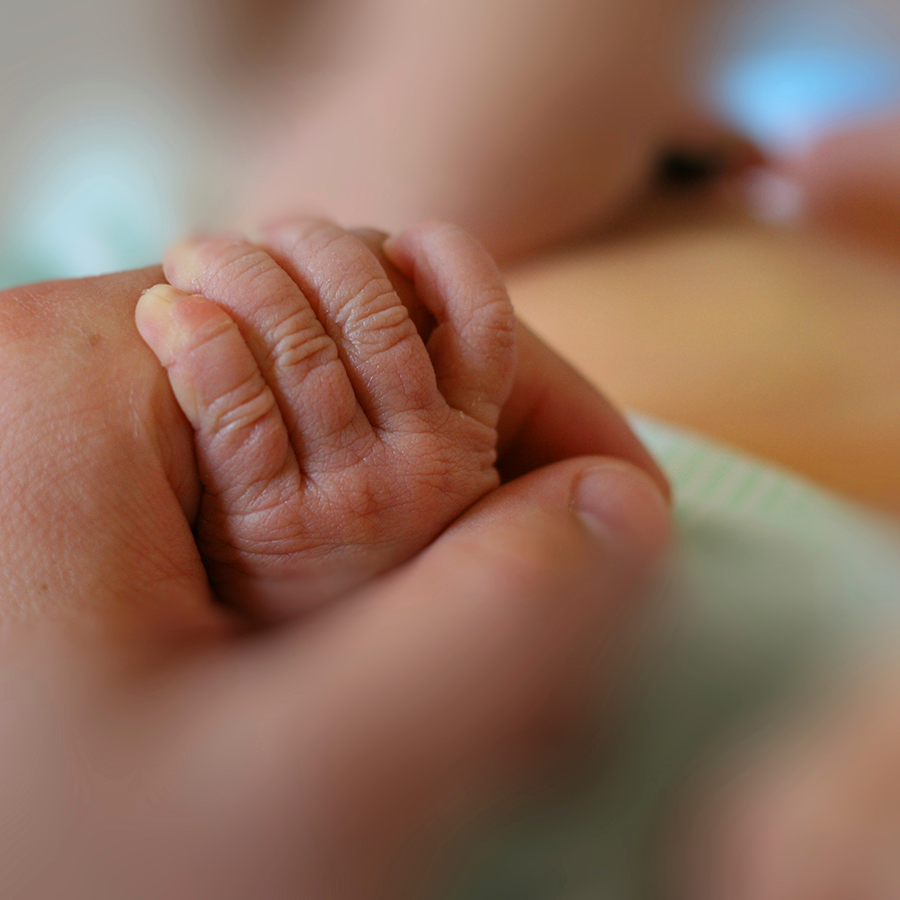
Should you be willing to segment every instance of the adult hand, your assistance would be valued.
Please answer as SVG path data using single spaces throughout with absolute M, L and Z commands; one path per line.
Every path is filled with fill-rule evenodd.
M 187 519 L 199 496 L 191 436 L 155 358 L 141 342 L 133 323 L 134 308 L 141 291 L 162 279 L 161 270 L 155 268 L 99 278 L 19 287 L 0 294 L 0 632 L 18 633 L 18 626 L 52 622 L 71 631 L 100 633 L 112 643 L 170 641 L 178 634 L 206 635 L 221 631 L 223 616 L 212 604 Z
M 469 511 L 420 557 L 387 579 L 286 629 L 204 650 L 185 651 L 134 676 L 111 675 L 86 654 L 67 652 L 61 642 L 20 644 L 3 658 L 0 680 L 0 731 L 4 745 L 0 782 L 0 892 L 5 897 L 157 898 L 161 897 L 374 898 L 403 895 L 421 872 L 423 842 L 447 805 L 463 806 L 463 791 L 499 769 L 508 776 L 526 737 L 552 713 L 560 691 L 581 683 L 584 666 L 610 652 L 635 610 L 634 595 L 665 540 L 667 512 L 661 493 L 648 477 L 627 464 L 590 458 L 561 462 L 506 485 Z
M 163 279 L 159 268 L 98 278 L 23 287 L 0 293 L 0 510 L 0 629 L 23 623 L 64 622 L 66 629 L 99 633 L 111 645 L 158 642 L 166 646 L 176 636 L 206 639 L 228 633 L 229 617 L 213 603 L 190 530 L 199 495 L 191 432 L 172 396 L 163 371 L 139 337 L 132 321 L 140 292 Z M 554 353 L 522 330 L 520 375 L 501 424 L 502 468 L 511 476 L 569 457 L 592 454 L 622 458 L 642 468 L 664 488 L 665 479 L 618 413 Z
M 189 435 L 155 363 L 133 331 L 133 307 L 140 290 L 159 280 L 158 269 L 106 278 L 19 289 L 0 296 L 2 465 L 0 557 L 6 642 L 0 690 L 4 759 L 0 784 L 6 816 L 0 829 L 0 870 L 8 896 L 343 896 L 378 897 L 410 837 L 459 786 L 471 786 L 491 760 L 505 766 L 522 738 L 558 712 L 559 693 L 583 685 L 581 667 L 620 640 L 637 586 L 664 539 L 666 515 L 659 474 L 620 417 L 544 347 L 525 337 L 526 366 L 504 428 L 505 457 L 518 472 L 579 453 L 596 455 L 558 462 L 505 485 L 466 514 L 431 549 L 389 579 L 285 631 L 251 639 L 235 635 L 209 596 L 187 523 L 197 496 Z M 106 665 L 108 653 L 132 656 L 142 647 L 157 651 L 137 669 Z M 71 639 L 73 630 L 100 631 L 104 651 Z M 598 455 L 613 454 L 645 466 L 651 478 L 633 466 Z

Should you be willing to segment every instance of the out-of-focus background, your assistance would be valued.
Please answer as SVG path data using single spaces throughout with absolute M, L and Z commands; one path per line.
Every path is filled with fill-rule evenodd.
M 767 149 L 789 152 L 842 127 L 884 114 L 888 110 L 900 107 L 900 5 L 893 0 L 743 0 L 738 7 L 711 15 L 704 36 L 713 56 L 703 74 L 703 87 L 719 111 Z
M 179 35 L 181 16 L 174 5 L 143 0 L 40 0 L 6 6 L 0 41 L 0 285 L 58 277 L 79 276 L 146 264 L 157 259 L 164 244 L 190 224 L 200 210 L 209 207 L 227 164 L 222 153 L 211 151 L 212 136 L 217 130 L 217 92 L 210 73 Z
M 240 149 L 243 124 L 232 81 L 214 63 L 209 44 L 228 9 L 205 6 L 208 25 L 187 5 L 136 0 L 37 0 L 7 8 L 0 46 L 0 286 L 51 278 L 92 274 L 154 262 L 168 242 L 204 222 L 213 223 L 227 204 L 228 174 Z M 900 5 L 893 0 L 743 0 L 736 6 L 710 15 L 703 29 L 704 56 L 698 63 L 700 88 L 722 114 L 766 147 L 784 153 L 856 118 L 873 117 L 900 103 Z

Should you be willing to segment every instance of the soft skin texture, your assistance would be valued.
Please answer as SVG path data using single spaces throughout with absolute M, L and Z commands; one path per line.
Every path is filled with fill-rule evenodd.
M 434 224 L 412 229 L 393 241 L 390 249 L 416 286 L 414 298 L 432 321 L 423 336 L 380 262 L 360 237 L 322 220 L 299 220 L 268 231 L 263 247 L 238 240 L 199 240 L 167 253 L 165 271 L 174 288 L 162 285 L 140 298 L 136 315 L 137 326 L 167 370 L 174 393 L 193 426 L 204 490 L 197 527 L 198 544 L 214 585 L 221 597 L 266 619 L 285 619 L 332 599 L 396 567 L 429 544 L 458 515 L 499 484 L 496 462 L 497 423 L 513 383 L 515 364 L 515 318 L 498 269 L 476 241 L 455 226 Z
M 379 221 L 394 231 L 426 217 L 441 217 L 470 229 L 503 263 L 545 251 L 550 244 L 586 234 L 602 227 L 653 184 L 659 158 L 673 146 L 704 151 L 722 142 L 720 129 L 695 126 L 698 118 L 681 97 L 695 0 L 490 0 L 352 0 L 341 4 L 320 3 L 320 19 L 284 23 L 266 40 L 266 62 L 283 61 L 252 87 L 242 116 L 258 117 L 249 154 L 251 173 L 239 217 L 248 227 L 302 210 L 327 210 L 345 220 Z
M 502 457 L 512 470 L 550 464 L 490 493 L 414 562 L 377 584 L 285 630 L 250 637 L 231 628 L 226 613 L 212 605 L 187 522 L 198 506 L 190 438 L 160 369 L 133 329 L 135 298 L 162 277 L 158 269 L 97 279 L 17 289 L 1 294 L 4 392 L 0 413 L 3 651 L 0 657 L 0 728 L 5 754 L 0 776 L 0 894 L 17 898 L 247 897 L 373 898 L 404 895 L 429 857 L 415 841 L 440 825 L 447 802 L 484 799 L 484 775 L 511 770 L 527 740 L 583 693 L 587 663 L 617 656 L 636 612 L 636 593 L 666 538 L 667 512 L 657 471 L 618 415 L 565 365 L 523 331 L 523 355 L 538 368 L 513 386 L 512 403 L 499 428 Z
M 135 297 L 162 277 L 159 268 L 108 277 L 17 288 L 0 294 L 0 508 L 0 592 L 0 629 L 19 623 L 60 620 L 73 630 L 153 634 L 167 639 L 172 632 L 200 635 L 221 630 L 223 617 L 212 609 L 205 576 L 188 524 L 199 498 L 189 432 L 154 357 L 142 344 L 132 322 Z

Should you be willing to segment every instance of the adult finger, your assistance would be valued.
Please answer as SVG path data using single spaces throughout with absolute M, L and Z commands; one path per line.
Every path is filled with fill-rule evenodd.
M 629 462 L 645 472 L 668 498 L 669 488 L 666 477 L 620 413 L 590 383 L 520 322 L 517 336 L 519 360 L 516 378 L 510 398 L 502 413 L 499 426 L 500 469 L 505 478 L 511 478 L 564 459 L 590 455 L 608 456 Z
M 571 460 L 531 474 L 496 491 L 471 510 L 425 553 L 395 576 L 261 646 L 233 670 L 234 690 L 220 692 L 226 737 L 218 741 L 241 788 L 267 816 L 308 836 L 310 816 L 316 821 L 315 838 L 303 852 L 308 864 L 318 865 L 316 889 L 322 897 L 338 889 L 329 879 L 346 878 L 349 865 L 360 880 L 359 896 L 388 874 L 379 869 L 448 794 L 477 780 L 498 750 L 536 725 L 564 685 L 583 675 L 585 662 L 613 651 L 626 633 L 638 589 L 665 543 L 668 509 L 657 487 L 645 474 L 622 462 L 594 459 Z M 276 860 L 268 832 L 267 866 L 296 864 L 297 843 L 279 836 L 285 858 Z M 352 845 L 355 858 L 341 856 Z

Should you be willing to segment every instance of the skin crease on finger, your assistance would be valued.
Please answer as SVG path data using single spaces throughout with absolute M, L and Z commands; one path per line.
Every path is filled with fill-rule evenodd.
M 414 280 L 416 292 L 436 323 L 424 343 L 379 261 L 362 239 L 325 220 L 300 217 L 267 229 L 265 245 L 229 238 L 191 240 L 168 251 L 164 268 L 170 284 L 143 295 L 136 311 L 138 328 L 165 367 L 175 394 L 192 424 L 205 493 L 195 533 L 215 590 L 223 599 L 267 622 L 293 617 L 412 557 L 467 507 L 498 484 L 494 448 L 498 415 L 512 387 L 516 325 L 498 268 L 480 246 L 459 228 L 443 223 L 423 223 L 386 242 L 383 253 Z M 552 380 L 567 381 L 566 400 L 580 383 L 571 371 L 546 367 L 554 359 L 519 332 L 555 403 Z M 520 424 L 542 433 L 530 419 L 545 398 L 537 395 L 535 408 L 520 410 Z M 583 451 L 593 452 L 591 430 L 582 419 Z M 602 437 L 610 437 L 616 415 L 608 409 Z M 548 426 L 547 442 L 559 441 L 560 429 Z M 627 459 L 630 447 L 603 447 Z
M 667 498 L 671 496 L 668 480 L 648 451 L 640 442 L 619 412 L 580 374 L 519 321 L 515 338 L 518 360 L 514 386 L 509 400 L 503 407 L 498 425 L 499 468 L 504 481 L 565 458 L 598 453 L 629 461 L 649 475 Z M 427 341 L 434 327 L 434 320 L 417 296 L 411 280 L 384 252 L 387 233 L 371 229 L 357 229 L 356 233 L 376 256 L 408 310 L 422 338 Z M 528 440 L 517 440 L 527 434 Z
M 265 245 L 230 239 L 198 239 L 181 244 L 167 252 L 164 269 L 172 287 L 147 293 L 137 307 L 137 326 L 167 370 L 175 395 L 192 424 L 205 492 L 195 532 L 213 584 L 225 600 L 267 619 L 289 617 L 324 602 L 415 555 L 467 507 L 498 484 L 495 462 L 496 420 L 511 387 L 514 363 L 514 316 L 499 273 L 480 246 L 452 225 L 432 226 L 424 260 L 449 283 L 420 294 L 438 322 L 426 346 L 377 259 L 357 236 L 326 220 L 300 217 L 267 230 Z

